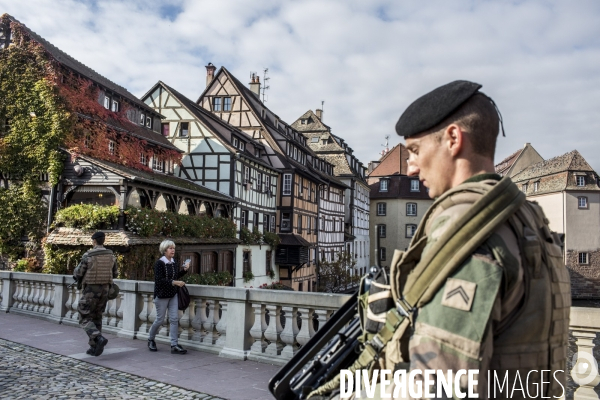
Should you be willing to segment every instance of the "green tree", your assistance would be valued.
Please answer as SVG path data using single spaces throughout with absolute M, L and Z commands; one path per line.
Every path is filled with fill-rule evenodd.
M 317 291 L 321 292 L 336 293 L 344 292 L 359 283 L 360 277 L 352 272 L 357 262 L 350 253 L 345 252 L 337 253 L 336 261 L 321 261 L 318 266 L 317 269 L 318 284 Z

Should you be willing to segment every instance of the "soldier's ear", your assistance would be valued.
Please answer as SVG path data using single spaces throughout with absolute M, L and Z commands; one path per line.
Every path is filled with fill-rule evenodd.
M 450 152 L 453 157 L 457 157 L 464 149 L 466 137 L 465 138 L 465 133 L 462 129 L 458 124 L 450 124 L 444 131 L 442 135 L 442 141 Z

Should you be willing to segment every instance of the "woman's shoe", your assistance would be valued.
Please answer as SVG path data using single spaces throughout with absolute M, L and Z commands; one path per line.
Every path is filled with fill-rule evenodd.
M 150 351 L 156 352 L 158 350 L 156 344 L 154 340 L 152 340 L 148 339 L 148 347 Z
M 171 346 L 171 354 L 186 354 L 187 352 L 188 351 L 184 349 L 178 344 L 174 346 Z

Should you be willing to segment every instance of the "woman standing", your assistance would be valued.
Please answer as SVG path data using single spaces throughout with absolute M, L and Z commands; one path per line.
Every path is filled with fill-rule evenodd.
M 179 270 L 178 265 L 174 262 L 175 249 L 175 245 L 173 241 L 165 240 L 160 245 L 159 250 L 163 256 L 155 263 L 154 270 L 155 279 L 154 298 L 154 302 L 156 310 L 156 319 L 150 329 L 148 339 L 148 347 L 150 351 L 157 351 L 157 347 L 154 339 L 158 330 L 163 323 L 167 309 L 169 313 L 170 330 L 171 354 L 184 354 L 188 352 L 178 344 L 178 321 L 179 317 L 178 310 L 178 287 L 184 286 L 185 282 L 179 280 L 187 271 L 189 267 L 189 261 L 184 264 L 183 270 Z

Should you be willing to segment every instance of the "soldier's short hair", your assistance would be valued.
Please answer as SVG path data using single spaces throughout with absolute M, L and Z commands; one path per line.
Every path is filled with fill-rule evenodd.
M 173 241 L 169 240 L 165 240 L 160 244 L 159 248 L 160 254 L 162 254 L 164 255 L 168 248 L 172 247 L 175 248 L 175 244 Z
M 460 126 L 466 133 L 475 153 L 485 156 L 493 158 L 495 153 L 496 142 L 499 131 L 499 117 L 495 107 L 488 97 L 485 94 L 477 93 L 470 98 L 453 113 L 428 132 L 435 133 L 437 137 L 441 138 L 441 131 L 449 125 L 454 123 Z

